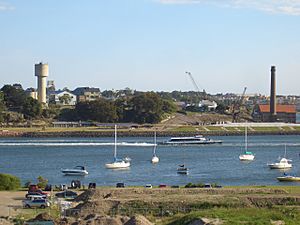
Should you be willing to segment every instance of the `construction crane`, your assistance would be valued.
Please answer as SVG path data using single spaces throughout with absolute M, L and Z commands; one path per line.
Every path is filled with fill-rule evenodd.
M 247 87 L 244 87 L 244 89 L 242 95 L 237 98 L 237 99 L 234 103 L 232 107 L 232 122 L 237 122 L 239 119 L 240 114 L 241 110 L 241 107 L 243 104 L 244 97 L 247 89 Z
M 197 92 L 197 93 L 199 96 L 200 98 L 201 96 L 200 92 L 201 93 L 200 89 L 194 79 L 191 73 L 191 72 L 186 71 L 185 73 L 189 76 L 192 82 L 194 87 Z M 205 91 L 203 90 L 202 94 L 203 92 L 203 98 L 207 98 Z

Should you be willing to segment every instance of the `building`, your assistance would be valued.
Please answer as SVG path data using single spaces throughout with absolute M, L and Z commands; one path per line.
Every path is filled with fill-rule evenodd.
M 208 111 L 215 111 L 218 105 L 215 101 L 212 101 L 205 99 L 203 101 L 202 99 L 199 103 L 199 107 L 201 108 L 202 107 L 207 107 Z
M 296 106 L 294 105 L 283 105 L 277 104 L 276 107 L 276 121 L 273 122 L 281 122 L 292 123 L 296 123 Z M 256 105 L 255 107 L 252 115 L 254 120 L 257 122 L 268 122 L 273 121 L 273 116 L 270 109 L 270 105 Z
M 101 94 L 100 89 L 98 88 L 82 87 L 78 87 L 80 88 L 76 88 L 72 93 L 77 96 L 77 102 L 95 101 L 96 100 L 100 98 Z
M 61 90 L 57 91 L 51 92 L 49 94 L 49 103 L 50 103 L 63 106 L 72 106 L 76 105 L 77 101 L 76 95 L 73 94 L 67 91 Z

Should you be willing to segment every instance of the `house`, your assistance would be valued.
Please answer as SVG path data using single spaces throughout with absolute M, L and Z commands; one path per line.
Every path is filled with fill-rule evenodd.
M 80 88 L 76 88 L 72 93 L 77 96 L 77 102 L 81 102 L 92 101 L 99 99 L 101 95 L 100 90 L 99 88 L 87 87 L 78 87 Z
M 73 94 L 67 91 L 61 90 L 57 90 L 59 91 L 50 92 L 49 95 L 49 103 L 55 104 L 57 105 L 72 106 L 76 105 L 77 102 L 76 95 Z
M 205 99 L 203 101 L 202 99 L 199 103 L 199 107 L 201 108 L 202 107 L 207 107 L 208 111 L 215 111 L 218 105 L 215 101 L 212 101 Z
M 285 105 L 277 104 L 276 107 L 276 121 L 281 122 L 292 123 L 296 123 L 296 105 Z M 258 122 L 272 122 L 272 117 L 270 113 L 270 105 L 256 105 L 255 107 L 252 115 L 254 120 Z

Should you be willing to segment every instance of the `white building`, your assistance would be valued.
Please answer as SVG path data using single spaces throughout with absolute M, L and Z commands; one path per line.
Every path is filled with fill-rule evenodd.
M 76 99 L 76 95 L 73 94 L 67 91 L 63 91 L 59 90 L 60 91 L 56 91 L 49 93 L 49 103 L 55 104 L 58 105 L 63 105 L 67 106 L 67 105 L 71 106 L 76 105 L 77 101 Z
M 207 107 L 209 111 L 213 111 L 216 110 L 216 109 L 218 105 L 215 101 L 212 101 L 204 99 L 205 100 L 201 100 L 199 103 L 199 107 L 207 106 Z

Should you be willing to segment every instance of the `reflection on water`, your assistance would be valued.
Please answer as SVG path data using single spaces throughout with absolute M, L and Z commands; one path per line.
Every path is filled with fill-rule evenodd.
M 122 158 L 126 156 L 132 158 L 131 167 L 120 170 L 105 169 L 105 164 L 113 159 L 113 138 L 38 138 L 34 139 L 18 138 L 6 138 L 0 139 L 0 172 L 13 174 L 21 178 L 23 183 L 29 181 L 36 182 L 36 178 L 40 175 L 48 179 L 51 184 L 68 184 L 74 179 L 79 179 L 86 185 L 90 182 L 95 182 L 99 185 L 114 185 L 119 182 L 123 182 L 127 185 L 144 185 L 148 183 L 158 185 L 162 183 L 170 185 L 183 185 L 189 183 L 217 183 L 221 185 L 282 185 L 275 178 L 283 174 L 284 170 L 270 170 L 266 164 L 277 161 L 278 156 L 284 156 L 284 145 L 287 144 L 287 158 L 293 159 L 293 167 L 287 172 L 300 175 L 300 141 L 299 136 L 293 136 L 248 136 L 249 151 L 255 152 L 255 160 L 251 162 L 241 162 L 238 158 L 244 143 L 244 136 L 224 137 L 215 137 L 222 140 L 224 144 L 196 146 L 158 146 L 156 152 L 160 159 L 159 164 L 152 164 L 153 138 L 135 137 L 119 138 L 118 157 Z M 72 168 L 78 165 L 84 165 L 90 174 L 84 177 L 64 176 L 61 172 L 61 168 Z M 177 174 L 178 165 L 184 161 L 189 170 L 189 175 Z M 158 141 L 163 141 L 169 138 L 158 138 Z M 296 183 L 287 183 L 291 185 L 300 185 Z

